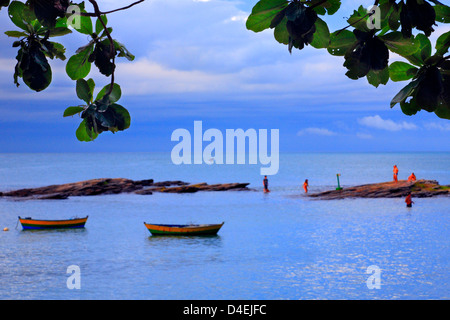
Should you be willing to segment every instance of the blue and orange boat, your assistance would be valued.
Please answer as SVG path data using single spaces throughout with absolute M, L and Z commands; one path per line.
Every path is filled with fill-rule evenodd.
M 147 224 L 145 221 L 144 224 L 152 235 L 181 235 L 185 236 L 198 235 L 213 235 L 217 234 L 221 227 L 223 226 L 224 222 L 220 224 L 198 224 L 182 225 L 160 224 Z
M 41 220 L 33 219 L 30 217 L 22 218 L 19 216 L 19 220 L 24 230 L 25 229 L 32 229 L 36 230 L 49 229 L 75 228 L 84 228 L 86 222 L 89 216 L 82 218 L 76 218 L 64 220 Z

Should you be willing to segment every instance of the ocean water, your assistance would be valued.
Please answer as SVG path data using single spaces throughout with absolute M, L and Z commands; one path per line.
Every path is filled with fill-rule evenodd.
M 0 230 L 9 227 L 9 232 L 0 231 L 0 299 L 260 299 L 265 300 L 288 299 L 450 299 L 450 197 L 416 199 L 413 208 L 405 208 L 404 199 L 351 199 L 326 201 L 307 199 L 300 188 L 305 178 L 310 180 L 310 193 L 337 187 L 336 174 L 341 173 L 340 184 L 344 186 L 392 180 L 392 165 L 397 164 L 400 170 L 399 179 L 405 179 L 412 171 L 420 178 L 437 180 L 442 184 L 450 184 L 450 153 L 322 154 L 280 154 L 280 173 L 269 177 L 270 194 L 262 194 L 262 178 L 259 165 L 172 165 L 169 153 L 113 153 L 81 154 L 0 154 L 0 191 L 71 182 L 95 178 L 120 177 L 133 179 L 182 180 L 193 183 L 249 182 L 253 191 L 201 192 L 190 194 L 161 194 L 145 195 L 127 194 L 69 198 L 65 200 L 20 200 L 0 198 Z M 143 225 L 143 221 L 158 223 L 225 223 L 216 237 L 153 237 Z M 61 219 L 89 215 L 85 230 L 24 231 L 17 223 L 17 216 L 30 216 L 37 219 Z M 71 265 L 79 266 L 81 289 L 68 289 L 67 282 L 70 275 L 67 271 Z M 379 289 L 369 289 L 368 282 L 374 274 L 367 271 L 373 268 L 379 270 Z

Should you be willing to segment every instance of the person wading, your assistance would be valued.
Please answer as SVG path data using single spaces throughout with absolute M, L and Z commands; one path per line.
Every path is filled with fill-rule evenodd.
M 303 184 L 303 188 L 306 194 L 308 192 L 308 188 L 309 184 L 308 185 L 308 180 L 307 178 Z
M 408 207 L 412 207 L 412 205 L 414 202 L 413 200 L 412 202 L 411 192 L 409 192 L 406 197 L 405 200 L 406 206 Z
M 267 176 L 264 176 L 263 182 L 264 190 L 265 193 L 270 192 L 268 188 L 268 180 Z

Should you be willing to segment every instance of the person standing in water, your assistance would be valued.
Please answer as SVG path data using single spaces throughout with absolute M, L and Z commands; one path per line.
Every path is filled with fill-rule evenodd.
M 264 176 L 263 182 L 264 190 L 265 194 L 267 192 L 269 192 L 268 187 L 268 180 L 267 176 Z
M 309 184 L 308 185 L 308 180 L 307 178 L 303 184 L 303 188 L 306 194 L 308 192 L 308 188 Z
M 399 171 L 397 165 L 394 165 L 393 170 L 393 177 L 395 182 L 398 182 L 398 173 Z
M 412 205 L 414 202 L 413 200 L 412 202 L 411 192 L 408 192 L 407 197 L 406 195 L 405 202 L 407 207 L 412 207 Z

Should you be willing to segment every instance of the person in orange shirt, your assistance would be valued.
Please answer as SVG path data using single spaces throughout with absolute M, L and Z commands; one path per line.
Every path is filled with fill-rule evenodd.
M 399 171 L 397 165 L 394 165 L 393 170 L 393 177 L 395 182 L 398 182 L 398 173 Z
M 411 192 L 408 192 L 407 197 L 406 195 L 405 202 L 407 207 L 412 207 L 412 203 L 415 203 L 412 200 L 411 196 Z
M 416 181 L 416 177 L 414 173 L 413 173 L 408 177 L 407 181 L 409 182 L 413 182 Z
M 303 184 L 303 188 L 306 194 L 308 192 L 308 188 L 309 184 L 308 185 L 308 180 L 307 178 Z

